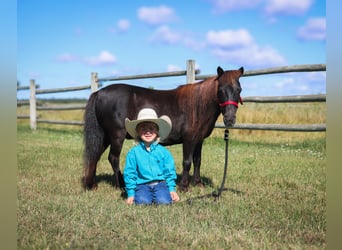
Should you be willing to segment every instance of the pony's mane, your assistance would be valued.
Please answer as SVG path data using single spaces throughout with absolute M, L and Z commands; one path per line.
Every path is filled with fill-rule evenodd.
M 185 109 L 193 109 L 194 105 L 198 107 L 197 111 L 203 110 L 207 107 L 203 106 L 209 103 L 217 102 L 217 84 L 215 81 L 216 77 L 212 77 L 212 78 L 189 84 L 180 85 L 180 86 L 176 88 L 176 92 L 178 97 L 177 99 L 180 101 L 179 105 L 184 111 L 188 111 Z

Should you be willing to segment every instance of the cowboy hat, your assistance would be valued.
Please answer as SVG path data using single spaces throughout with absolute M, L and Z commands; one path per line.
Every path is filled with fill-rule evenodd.
M 136 120 L 129 120 L 127 117 L 125 120 L 125 126 L 127 131 L 133 138 L 137 138 L 138 136 L 136 129 L 136 127 L 139 123 L 146 122 L 152 122 L 158 125 L 159 128 L 158 133 L 160 140 L 162 140 L 166 138 L 170 132 L 172 127 L 172 123 L 170 118 L 169 117 L 165 115 L 161 116 L 158 118 L 157 114 L 154 109 L 149 108 L 145 108 L 141 110 L 140 110 L 138 114 L 138 116 Z

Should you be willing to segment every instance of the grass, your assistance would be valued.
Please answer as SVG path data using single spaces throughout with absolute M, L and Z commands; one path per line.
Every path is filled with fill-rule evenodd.
M 114 248 L 123 249 L 182 249 L 186 248 L 199 249 L 222 249 L 236 247 L 242 249 L 277 248 L 296 249 L 321 249 L 325 247 L 326 218 L 325 167 L 325 140 L 312 140 L 290 146 L 285 144 L 276 145 L 231 141 L 228 177 L 225 186 L 231 191 L 224 191 L 219 201 L 214 202 L 212 197 L 205 197 L 219 186 L 223 173 L 224 145 L 221 139 L 211 137 L 205 142 L 202 166 L 202 178 L 206 184 L 205 188 L 192 187 L 190 192 L 181 195 L 182 202 L 168 207 L 130 207 L 125 204 L 119 190 L 115 190 L 112 185 L 103 178 L 96 192 L 82 192 L 79 180 L 82 169 L 82 137 L 80 132 L 43 129 L 32 133 L 27 127 L 19 127 L 18 132 L 18 249 L 110 249 Z M 104 156 L 98 167 L 98 176 L 106 177 L 113 173 Z M 169 147 L 176 159 L 177 173 L 181 173 L 181 146 Z M 123 154 L 128 150 L 130 142 L 126 142 Z
M 326 181 L 325 170 L 326 164 L 325 133 L 299 133 L 260 131 L 230 131 L 228 176 L 225 185 L 226 189 L 217 202 L 209 195 L 218 188 L 222 180 L 224 161 L 224 149 L 223 130 L 217 129 L 205 142 L 203 149 L 201 175 L 205 188 L 192 187 L 189 193 L 180 193 L 181 202 L 170 206 L 149 206 L 143 207 L 129 206 L 125 204 L 120 191 L 113 187 L 111 178 L 112 170 L 107 160 L 107 151 L 99 162 L 98 171 L 99 189 L 94 192 L 83 192 L 80 183 L 83 148 L 81 127 L 38 124 L 38 131 L 30 131 L 27 121 L 19 120 L 17 137 L 18 163 L 18 205 L 17 209 L 18 227 L 18 249 L 215 249 L 326 249 Z M 290 105 L 279 105 L 275 110 L 273 119 L 266 120 L 273 123 L 291 122 L 293 115 L 303 123 L 316 123 L 325 122 L 324 104 L 310 109 L 305 105 L 291 113 L 285 112 L 285 107 L 292 111 Z M 262 107 L 244 104 L 239 111 L 238 122 L 265 121 L 267 114 L 255 112 Z M 45 115 L 53 119 L 81 119 L 81 112 L 54 112 L 48 111 Z M 176 159 L 177 173 L 181 173 L 182 150 L 180 145 L 168 147 Z M 124 164 L 124 157 L 131 145 L 132 141 L 125 141 L 121 159 L 121 169 Z M 305 115 L 299 115 L 307 108 Z

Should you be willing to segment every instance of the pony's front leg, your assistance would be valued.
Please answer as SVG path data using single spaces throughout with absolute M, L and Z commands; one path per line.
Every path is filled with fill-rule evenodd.
M 203 142 L 202 140 L 201 142 L 197 143 L 193 154 L 194 173 L 193 178 L 193 184 L 198 186 L 202 186 L 201 178 L 200 176 L 201 158 L 201 154 Z
M 189 183 L 189 173 L 191 166 L 191 160 L 183 160 L 183 168 L 181 180 L 179 184 L 179 188 L 181 192 L 186 192 L 188 191 Z

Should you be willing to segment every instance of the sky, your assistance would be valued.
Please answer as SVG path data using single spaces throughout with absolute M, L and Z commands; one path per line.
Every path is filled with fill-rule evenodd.
M 41 89 L 72 87 L 90 84 L 91 72 L 97 72 L 99 78 L 184 70 L 186 69 L 186 61 L 191 59 L 196 61 L 196 68 L 200 69 L 200 75 L 216 74 L 216 70 L 219 65 L 225 70 L 237 69 L 243 66 L 246 71 L 273 67 L 306 64 L 326 64 L 326 1 L 318 0 L 212 0 L 162 1 L 152 0 L 148 1 L 60 0 L 51 1 L 33 0 L 17 0 L 17 78 L 21 86 L 29 86 L 30 79 L 34 79 Z M 258 76 L 241 78 L 242 96 L 278 96 L 326 93 L 326 72 L 305 72 Z M 158 89 L 172 89 L 186 82 L 186 76 L 158 78 L 140 80 L 126 80 L 125 83 Z M 90 90 L 41 95 L 38 98 L 89 98 Z M 27 99 L 29 95 L 28 91 L 21 91 L 16 95 L 20 99 Z M 119 82 L 103 82 L 104 86 Z

